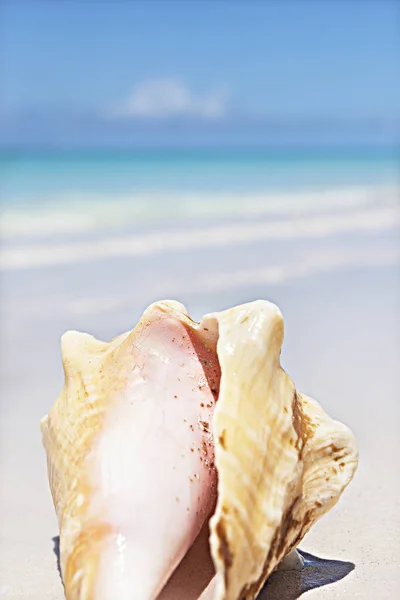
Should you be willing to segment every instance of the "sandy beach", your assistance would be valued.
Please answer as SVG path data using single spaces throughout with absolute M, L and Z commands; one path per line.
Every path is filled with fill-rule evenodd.
M 68 600 L 211 600 L 210 596 L 252 596 L 267 577 L 258 600 L 398 600 L 400 596 L 400 317 L 400 103 L 398 1 L 352 2 L 279 1 L 13 0 L 0 4 L 0 600 L 65 600 L 60 561 L 59 517 L 61 524 L 61 560 Z M 284 343 L 279 311 L 263 301 L 199 323 L 205 315 L 259 300 L 275 303 L 284 317 Z M 171 304 L 153 306 L 130 336 L 149 305 L 167 300 L 180 301 L 191 318 Z
M 296 598 L 396 600 L 400 581 L 398 565 L 400 522 L 396 501 L 400 494 L 397 460 L 399 453 L 398 367 L 400 359 L 400 336 L 398 310 L 400 305 L 398 212 L 395 206 L 381 208 L 367 207 L 324 215 L 246 219 L 236 218 L 217 222 L 176 222 L 138 234 L 135 230 L 98 236 L 94 241 L 69 236 L 61 241 L 45 238 L 4 240 L 1 252 L 1 331 L 0 496 L 0 596 L 8 600 L 62 600 L 63 594 L 55 550 L 58 528 L 47 483 L 46 462 L 39 429 L 40 419 L 50 408 L 63 382 L 59 343 L 63 331 L 76 328 L 106 340 L 133 327 L 145 307 L 156 299 L 176 298 L 185 304 L 194 319 L 202 314 L 263 297 L 278 304 L 285 318 L 284 366 L 300 390 L 318 399 L 330 415 L 352 427 L 360 447 L 360 464 L 355 479 L 337 506 L 314 527 L 299 546 L 308 560 L 302 572 L 274 573 L 260 597 L 266 600 L 292 600 Z M 191 599 L 189 591 L 182 598 Z

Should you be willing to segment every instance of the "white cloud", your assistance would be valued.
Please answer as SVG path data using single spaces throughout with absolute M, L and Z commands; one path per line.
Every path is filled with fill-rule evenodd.
M 128 98 L 114 109 L 113 114 L 120 117 L 159 118 L 165 118 L 179 116 L 188 116 L 215 119 L 222 117 L 226 113 L 228 98 L 226 90 L 221 88 L 212 90 L 202 95 L 194 95 L 181 80 L 170 78 L 163 79 L 149 79 L 136 85 Z

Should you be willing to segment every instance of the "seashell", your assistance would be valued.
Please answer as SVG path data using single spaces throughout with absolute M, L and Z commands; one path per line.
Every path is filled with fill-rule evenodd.
M 294 549 L 313 524 L 336 503 L 353 476 L 357 465 L 357 444 L 348 428 L 327 416 L 318 403 L 296 391 L 293 383 L 279 365 L 283 336 L 283 317 L 275 305 L 261 300 L 205 316 L 199 324 L 192 321 L 181 303 L 166 301 L 150 305 L 135 329 L 105 344 L 84 333 L 69 332 L 61 339 L 66 384 L 47 417 L 42 420 L 42 434 L 47 456 L 49 480 L 60 529 L 60 562 L 67 600 L 154 600 L 191 546 L 210 515 L 210 548 L 216 575 L 201 597 L 216 600 L 254 599 L 270 573 L 279 566 L 291 568 L 302 566 Z

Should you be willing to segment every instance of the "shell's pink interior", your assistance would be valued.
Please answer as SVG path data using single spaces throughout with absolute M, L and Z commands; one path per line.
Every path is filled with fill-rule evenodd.
M 121 575 L 121 548 L 112 542 L 103 563 L 97 589 L 111 590 L 118 579 L 121 589 L 128 590 L 133 584 L 139 598 L 155 599 L 178 565 L 183 561 L 158 599 L 198 598 L 213 573 L 208 546 L 208 519 L 215 505 L 217 490 L 217 475 L 214 463 L 214 444 L 212 432 L 212 418 L 219 391 L 220 368 L 216 351 L 216 335 L 212 336 L 206 327 L 192 329 L 175 316 L 156 307 L 122 344 L 120 350 L 133 366 L 126 375 L 126 382 L 118 397 L 117 406 L 106 427 L 99 449 L 102 467 L 100 495 L 108 498 L 110 519 L 124 539 L 123 570 Z

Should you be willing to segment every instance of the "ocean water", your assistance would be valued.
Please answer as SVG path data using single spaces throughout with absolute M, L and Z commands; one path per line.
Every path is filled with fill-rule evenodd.
M 2 214 L 2 234 L 6 236 L 25 234 L 42 234 L 53 231 L 70 232 L 140 225 L 144 221 L 236 216 L 253 217 L 260 213 L 283 213 L 314 210 L 370 202 L 377 190 L 397 188 L 399 181 L 399 154 L 393 149 L 301 151 L 297 150 L 231 150 L 206 151 L 65 151 L 33 153 L 3 152 L 0 156 L 0 203 Z

